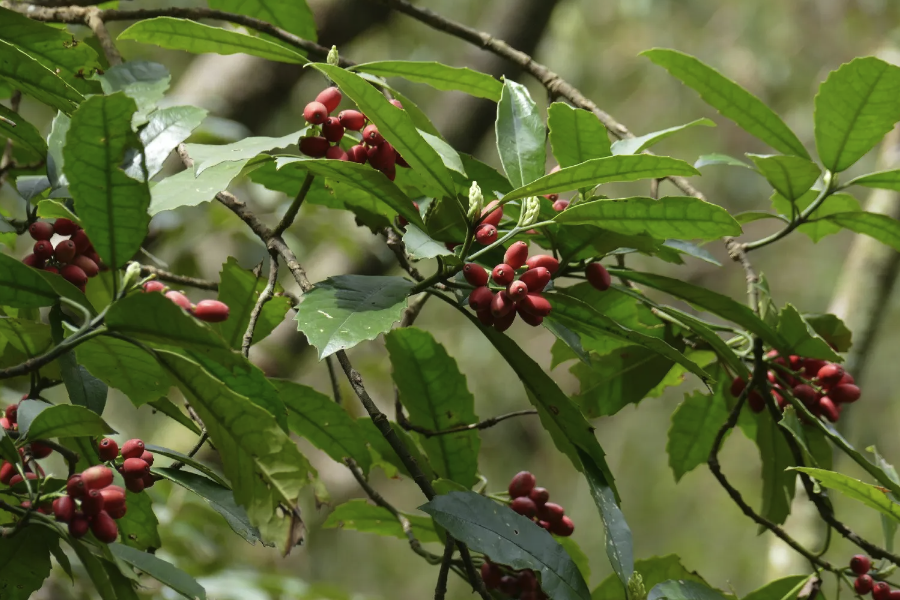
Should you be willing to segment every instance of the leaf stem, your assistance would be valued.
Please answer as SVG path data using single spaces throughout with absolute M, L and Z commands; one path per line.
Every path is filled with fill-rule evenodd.
M 826 171 L 825 178 L 826 185 L 814 201 L 788 224 L 785 228 L 765 238 L 752 242 L 747 243 L 743 245 L 746 252 L 762 248 L 783 238 L 795 230 L 801 225 L 809 221 L 811 216 L 837 189 L 837 179 L 830 171 Z

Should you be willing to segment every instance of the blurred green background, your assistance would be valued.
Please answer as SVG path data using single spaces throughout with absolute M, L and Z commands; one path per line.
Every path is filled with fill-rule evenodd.
M 651 47 L 669 47 L 693 54 L 731 77 L 771 105 L 812 149 L 813 97 L 829 71 L 859 55 L 876 55 L 893 62 L 900 60 L 900 2 L 883 0 L 433 0 L 419 4 L 510 41 L 535 55 L 638 135 L 708 116 L 720 126 L 691 129 L 663 142 L 654 150 L 692 162 L 700 155 L 718 151 L 736 156 L 770 150 L 704 105 L 693 92 L 637 54 Z M 233 534 L 219 516 L 180 489 L 161 484 L 151 490 L 165 546 L 158 553 L 200 579 L 215 600 L 359 598 L 409 600 L 432 597 L 437 571 L 412 553 L 404 541 L 320 527 L 331 507 L 316 507 L 310 490 L 304 508 L 308 542 L 284 560 L 275 549 L 250 546 Z M 714 584 L 742 596 L 775 576 L 803 572 L 807 568 L 769 535 L 761 536 L 702 467 L 675 484 L 664 453 L 669 417 L 685 393 L 698 386 L 691 377 L 680 387 L 594 423 L 618 482 L 638 558 L 674 553 Z M 173 74 L 170 104 L 197 104 L 212 111 L 204 133 L 216 136 L 281 135 L 302 127 L 302 108 L 325 84 L 318 74 L 242 56 L 194 56 L 122 42 L 125 58 L 163 62 Z M 338 44 L 343 55 L 357 62 L 388 59 L 432 60 L 508 75 L 529 86 L 540 106 L 549 101 L 543 89 L 513 66 L 405 17 L 363 0 L 310 0 L 324 45 Z M 515 471 L 530 469 L 577 523 L 573 538 L 590 558 L 592 588 L 610 573 L 601 523 L 586 485 L 531 416 L 482 432 L 481 470 L 493 491 L 502 491 Z M 175 272 L 214 279 L 228 255 L 249 269 L 265 257 L 264 249 L 232 214 L 215 203 L 156 216 L 147 248 Z M 382 239 L 355 225 L 351 215 L 307 204 L 286 237 L 314 281 L 339 273 L 400 273 Z M 842 232 L 816 245 L 797 234 L 752 256 L 756 265 L 769 279 L 777 303 L 791 302 L 805 312 L 826 312 L 853 236 Z M 482 419 L 529 406 L 516 377 L 473 326 L 452 311 L 432 301 L 417 322 L 444 343 L 466 375 Z M 874 444 L 889 459 L 900 463 L 895 390 L 898 312 L 892 302 L 863 375 L 863 400 L 850 410 L 846 434 L 859 449 Z M 497 166 L 491 104 L 396 80 L 396 85 L 424 109 L 452 143 Z M 289 319 L 250 356 L 271 375 L 290 377 L 330 394 L 327 371 Z M 737 212 L 770 208 L 765 181 L 746 169 L 709 166 L 695 182 L 710 200 Z M 117 392 L 112 390 L 107 419 L 118 431 L 186 452 L 194 437 L 146 406 L 137 411 Z M 720 244 L 708 249 L 725 264 L 722 268 L 691 259 L 681 266 L 638 258 L 628 262 L 742 298 L 744 273 L 728 261 Z M 740 434 L 733 434 L 722 456 L 725 471 L 756 507 L 760 503 L 759 459 L 755 446 Z M 390 365 L 380 340 L 359 345 L 350 354 L 382 408 L 393 415 Z M 347 470 L 302 442 L 329 492 L 331 506 L 363 494 Z M 399 507 L 411 511 L 423 501 L 414 484 L 373 471 L 376 488 Z M 233 189 L 270 222 L 284 209 L 287 198 L 245 182 Z M 878 516 L 849 501 L 838 501 L 839 515 L 867 538 L 882 539 Z M 510 332 L 547 369 L 553 336 L 544 330 L 515 327 Z M 93 598 L 92 593 L 57 570 L 36 598 Z M 801 502 L 787 526 L 803 540 L 817 540 L 821 530 Z M 21 112 L 49 133 L 50 110 L 26 100 Z M 568 372 L 569 362 L 552 373 L 566 392 L 577 393 L 578 383 Z M 22 206 L 7 185 L 0 190 L 0 205 L 16 214 Z M 850 558 L 851 547 L 836 539 L 828 556 L 840 564 Z M 745 226 L 747 240 L 775 230 L 770 221 Z M 471 597 L 461 581 L 451 578 L 450 598 Z M 23 386 L 1 388 L 3 402 L 17 401 Z M 169 2 L 122 1 L 122 8 L 164 6 Z M 358 416 L 363 411 L 344 384 L 347 409 Z M 173 592 L 150 587 L 148 598 L 175 598 Z M 870 155 L 853 171 L 873 170 L 876 157 Z M 837 468 L 862 476 L 847 460 L 838 460 Z M 646 187 L 622 186 L 621 191 L 646 194 Z M 200 458 L 215 462 L 214 453 L 202 452 Z M 195 303 L 205 293 L 189 290 Z M 665 183 L 661 193 L 679 193 Z M 15 254 L 26 254 L 24 239 Z M 112 23 L 114 34 L 125 25 Z

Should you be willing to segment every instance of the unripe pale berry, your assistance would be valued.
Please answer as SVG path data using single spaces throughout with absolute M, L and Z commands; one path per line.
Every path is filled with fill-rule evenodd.
M 511 327 L 516 318 L 517 312 L 514 310 L 501 317 L 495 317 L 493 326 L 496 331 L 501 332 L 505 331 Z
M 833 423 L 838 421 L 840 414 L 840 409 L 828 396 L 824 396 L 818 399 L 818 406 L 820 413 Z
M 515 310 L 516 303 L 511 299 L 505 290 L 502 290 L 495 294 L 491 303 L 491 312 L 496 319 L 506 316 Z
M 54 500 L 52 504 L 54 516 L 57 521 L 66 523 L 70 522 L 75 512 L 76 506 L 74 500 L 68 496 L 62 496 Z
M 517 302 L 524 298 L 529 292 L 527 285 L 520 280 L 518 281 L 514 281 L 510 283 L 507 289 L 507 293 L 514 302 Z
M 320 136 L 311 136 L 307 137 L 301 138 L 299 142 L 299 148 L 302 153 L 313 158 L 323 158 L 330 147 L 329 141 L 325 138 Z
M 529 498 L 533 500 L 538 506 L 545 504 L 549 499 L 549 492 L 545 488 L 539 487 L 534 487 L 528 494 Z
M 600 291 L 605 291 L 609 289 L 611 285 L 611 278 L 610 274 L 602 264 L 594 262 L 588 265 L 585 269 L 585 274 L 589 283 L 595 288 Z
M 390 104 L 400 109 L 404 109 L 402 104 L 399 100 L 395 99 L 390 99 Z
M 344 129 L 337 117 L 329 117 L 322 126 L 322 134 L 330 143 L 337 143 L 341 141 L 344 135 Z
M 98 445 L 98 452 L 100 460 L 104 462 L 114 460 L 118 455 L 119 451 L 118 444 L 112 438 L 103 438 Z
M 494 200 L 487 204 L 482 211 L 481 216 L 483 217 L 480 224 L 488 224 L 498 226 L 503 214 L 503 208 L 497 200 Z
M 362 138 L 365 143 L 370 146 L 377 146 L 382 144 L 385 140 L 374 123 L 371 123 L 363 129 Z
M 121 455 L 124 459 L 135 458 L 139 458 L 145 450 L 145 446 L 142 440 L 138 439 L 132 439 L 125 442 L 121 449 Z
M 70 240 L 63 240 L 58 243 L 54 251 L 55 258 L 61 263 L 70 263 L 77 253 L 77 247 L 74 241 Z
M 314 101 L 307 104 L 303 112 L 304 118 L 309 124 L 318 125 L 324 123 L 328 116 L 329 112 L 324 104 L 320 102 Z
M 229 306 L 217 300 L 201 300 L 193 310 L 194 316 L 203 321 L 208 322 L 222 322 L 228 319 L 229 313 Z
M 543 321 L 543 317 L 533 315 L 526 312 L 522 310 L 520 306 L 517 305 L 517 313 L 519 317 L 521 317 L 524 322 L 532 327 L 536 327 L 541 325 Z
M 84 255 L 79 255 L 73 259 L 72 263 L 83 270 L 88 278 L 95 277 L 99 272 L 99 267 L 96 262 Z
M 829 391 L 828 395 L 835 403 L 852 403 L 859 399 L 861 394 L 860 388 L 853 384 L 843 383 L 836 386 Z
M 185 295 L 180 292 L 173 290 L 166 292 L 165 297 L 183 309 L 187 310 L 191 310 L 191 302 Z
M 102 511 L 92 519 L 90 523 L 90 528 L 95 537 L 100 541 L 104 543 L 112 543 L 118 538 L 118 526 L 109 514 L 104 511 Z
M 81 227 L 74 222 L 65 218 L 57 218 L 52 226 L 55 233 L 63 236 L 68 236 L 77 232 Z
M 475 263 L 469 263 L 464 266 L 462 271 L 464 277 L 469 284 L 478 287 L 487 285 L 488 281 L 488 275 L 486 269 Z
M 335 110 L 340 103 L 342 98 L 342 94 L 338 88 L 332 86 L 319 93 L 315 99 L 315 101 L 324 105 L 329 114 Z
M 873 589 L 874 583 L 872 577 L 867 574 L 859 575 L 854 582 L 854 588 L 857 593 L 861 595 L 867 594 Z
M 139 458 L 128 458 L 123 462 L 122 471 L 123 476 L 127 478 L 137 478 L 142 477 L 149 472 L 149 465 Z
M 837 364 L 829 363 L 820 368 L 817 374 L 817 379 L 822 385 L 826 386 L 837 385 L 840 381 L 844 374 L 844 368 Z
M 81 498 L 81 509 L 87 517 L 91 517 L 95 516 L 104 508 L 104 497 L 98 489 L 91 489 Z
M 79 266 L 69 264 L 62 268 L 60 273 L 62 277 L 77 287 L 83 287 L 86 283 L 88 278 L 85 272 Z
M 518 473 L 512 478 L 508 487 L 508 491 L 511 498 L 516 498 L 526 496 L 528 496 L 531 491 L 535 489 L 536 478 L 533 474 L 527 471 L 523 471 Z
M 554 211 L 560 212 L 564 210 L 569 206 L 570 202 L 571 201 L 563 199 L 559 199 L 553 202 L 552 207 Z
M 513 282 L 515 275 L 515 269 L 508 265 L 504 264 L 501 264 L 494 267 L 492 271 L 492 279 L 497 285 L 506 286 Z
M 863 575 L 868 573 L 871 568 L 871 559 L 865 555 L 854 555 L 850 561 L 850 567 L 853 572 L 858 575 Z
M 79 254 L 86 252 L 91 246 L 91 243 L 87 235 L 83 229 L 78 231 L 72 236 L 71 241 L 75 244 L 76 248 L 76 253 Z
M 347 155 L 349 161 L 354 162 L 359 164 L 363 164 L 367 162 L 368 158 L 368 154 L 366 148 L 362 145 L 355 145 L 348 150 Z
M 544 267 L 536 267 L 527 271 L 520 276 L 519 280 L 525 283 L 528 287 L 529 291 L 534 293 L 541 292 L 549 282 L 551 278 L 551 274 L 549 270 Z
M 82 497 L 87 489 L 82 479 L 81 475 L 73 475 L 67 480 L 66 489 L 66 493 L 71 497 L 77 499 Z
M 550 314 L 552 308 L 548 300 L 540 295 L 539 293 L 530 293 L 518 303 L 523 311 L 535 316 L 544 317 Z
M 345 129 L 353 131 L 360 131 L 365 125 L 366 118 L 361 112 L 354 110 L 345 110 L 338 114 L 338 119 L 340 123 Z
M 34 240 L 50 240 L 54 232 L 53 224 L 52 226 L 49 222 L 38 221 L 29 225 L 29 233 Z
M 515 269 L 522 267 L 527 259 L 528 255 L 528 244 L 523 241 L 517 241 L 510 246 L 506 251 L 504 255 L 504 263 Z
M 485 246 L 491 244 L 496 241 L 498 236 L 497 229 L 493 224 L 482 224 L 477 227 L 475 234 L 475 240 L 480 244 Z
M 80 538 L 84 536 L 90 528 L 90 524 L 86 516 L 78 510 L 72 517 L 68 524 L 68 532 L 75 538 Z
M 54 249 L 52 243 L 47 240 L 36 241 L 33 247 L 33 254 L 41 260 L 47 260 L 54 256 Z
M 882 582 L 878 582 L 873 585 L 872 594 L 873 600 L 889 600 L 890 596 L 891 589 L 888 583 Z
M 521 496 L 513 499 L 510 503 L 510 508 L 515 512 L 529 518 L 533 518 L 537 513 L 537 507 L 533 501 L 526 496 Z
M 113 480 L 113 471 L 109 468 L 103 465 L 96 465 L 89 468 L 82 472 L 81 477 L 86 489 L 101 489 L 111 484 Z
M 574 531 L 574 524 L 568 516 L 563 516 L 561 520 L 557 522 L 551 523 L 550 532 L 561 537 L 566 537 L 571 536 Z
M 526 259 L 526 264 L 529 269 L 533 269 L 539 267 L 545 267 L 550 273 L 552 275 L 558 270 L 559 266 L 558 260 L 552 256 L 548 255 L 536 255 Z
M 145 292 L 162 292 L 167 287 L 164 283 L 156 280 L 152 280 L 144 283 L 143 288 Z

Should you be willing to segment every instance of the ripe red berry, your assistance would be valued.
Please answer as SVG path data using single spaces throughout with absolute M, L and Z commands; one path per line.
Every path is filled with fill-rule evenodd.
M 365 125 L 366 118 L 361 112 L 354 110 L 344 110 L 339 113 L 338 118 L 339 122 L 345 129 L 353 131 L 360 131 Z
M 355 145 L 347 152 L 348 160 L 359 164 L 363 164 L 367 162 L 368 158 L 368 154 L 366 148 L 362 145 Z
M 77 245 L 71 240 L 63 240 L 58 243 L 54 251 L 55 258 L 61 263 L 70 263 L 77 253 Z
M 491 224 L 481 224 L 476 228 L 475 239 L 479 244 L 486 246 L 495 242 L 498 237 L 497 228 Z
M 401 167 L 408 168 L 410 167 L 409 163 L 399 154 L 395 148 L 395 161 L 396 165 Z
M 538 515 L 541 521 L 542 520 L 553 523 L 562 519 L 565 514 L 563 507 L 557 504 L 549 502 L 546 502 L 538 508 Z
M 133 493 L 139 493 L 144 490 L 145 486 L 144 478 L 125 478 L 125 485 L 127 490 Z
M 337 117 L 329 117 L 322 126 L 322 134 L 330 143 L 338 143 L 343 139 L 344 133 L 344 129 Z
M 501 579 L 499 585 L 499 590 L 504 594 L 511 597 L 517 597 L 520 591 L 517 578 L 505 574 Z
M 16 469 L 14 465 L 4 460 L 1 467 L 0 465 L 0 483 L 8 485 L 13 476 L 16 475 Z
M 550 532 L 561 537 L 566 537 L 571 536 L 574 531 L 574 524 L 568 516 L 563 516 L 561 520 L 551 523 Z
M 485 310 L 476 311 L 476 315 L 479 320 L 484 326 L 489 327 L 494 325 L 495 319 L 489 309 Z
M 533 269 L 539 267 L 545 267 L 550 273 L 552 275 L 558 270 L 559 266 L 558 260 L 552 256 L 548 255 L 536 255 L 526 259 L 526 264 L 529 269 Z
M 144 282 L 143 287 L 144 292 L 161 292 L 166 289 L 166 285 L 162 282 L 154 280 Z
M 100 460 L 104 462 L 114 460 L 118 455 L 119 450 L 118 445 L 112 438 L 103 438 L 98 445 L 98 452 Z
M 90 521 L 90 528 L 95 537 L 100 541 L 104 543 L 112 543 L 118 538 L 118 526 L 109 514 L 104 511 L 102 511 Z
M 571 201 L 563 199 L 559 199 L 553 202 L 552 207 L 554 211 L 560 212 L 564 210 L 569 206 L 570 202 Z
M 495 294 L 491 303 L 491 312 L 496 319 L 503 317 L 511 313 L 515 310 L 516 304 L 504 289 Z
M 87 235 L 83 230 L 79 230 L 71 237 L 71 241 L 75 244 L 76 248 L 76 253 L 79 254 L 86 252 L 91 246 L 91 243 Z
M 60 274 L 65 279 L 77 287 L 81 287 L 85 285 L 88 279 L 86 273 L 79 266 L 69 264 L 63 267 Z
M 812 379 L 816 377 L 819 370 L 823 367 L 828 364 L 827 361 L 816 359 L 805 359 L 803 363 L 804 374 L 807 379 Z
M 807 408 L 811 409 L 817 405 L 819 396 L 818 392 L 812 387 L 806 384 L 800 384 L 793 387 L 793 395 L 804 404 Z
M 326 108 L 329 114 L 335 110 L 340 103 L 342 98 L 342 95 L 340 91 L 337 87 L 332 86 L 332 87 L 327 88 L 321 92 L 316 96 L 315 101 L 323 104 Z
M 165 297 L 180 307 L 186 310 L 191 310 L 191 303 L 189 299 L 182 293 L 177 291 L 172 290 L 165 293 Z
M 483 286 L 473 289 L 469 296 L 469 304 L 472 309 L 476 311 L 482 311 L 489 310 L 494 296 L 493 292 L 487 286 Z
M 871 576 L 867 574 L 859 575 L 854 582 L 854 589 L 858 594 L 863 595 L 868 594 L 873 588 L 874 582 Z
M 122 471 L 123 476 L 127 478 L 135 478 L 142 477 L 149 472 L 150 465 L 139 458 L 128 458 L 123 462 Z
M 843 383 L 836 386 L 829 391 L 828 395 L 835 403 L 850 403 L 854 402 L 860 398 L 861 392 L 859 387 L 853 384 L 847 384 Z
M 389 169 L 395 165 L 396 154 L 392 145 L 386 141 L 376 146 L 373 146 L 368 152 L 368 160 L 372 167 L 382 171 Z
M 523 299 L 529 292 L 527 285 L 520 280 L 518 281 L 514 281 L 510 283 L 507 289 L 507 293 L 513 302 L 517 302 Z
M 538 520 L 538 525 L 548 531 L 552 530 L 551 529 L 551 525 L 549 522 L 540 520 L 539 522 Z
M 104 508 L 108 513 L 113 509 L 117 509 L 124 506 L 126 502 L 125 490 L 119 486 L 111 485 L 99 490 L 104 500 Z
M 75 499 L 81 498 L 87 489 L 81 475 L 72 475 L 67 481 L 66 488 L 66 493 L 71 497 Z
M 90 524 L 86 516 L 81 511 L 76 511 L 72 517 L 68 524 L 68 532 L 75 538 L 80 538 L 84 536 L 90 528 Z
M 518 573 L 517 576 L 520 589 L 527 593 L 538 590 L 538 582 L 533 571 L 527 569 Z M 525 597 L 524 593 L 520 598 L 520 600 Z
M 396 166 L 392 164 L 389 168 L 381 169 L 380 170 L 390 181 L 394 181 L 396 177 Z
M 36 441 L 31 443 L 31 448 L 32 454 L 35 459 L 42 459 L 48 457 L 53 451 L 53 449 L 45 444 Z
M 840 416 L 840 409 L 828 396 L 824 396 L 818 399 L 818 406 L 820 414 L 824 415 L 831 423 L 837 422 Z
M 513 282 L 515 275 L 515 269 L 508 265 L 504 264 L 496 265 L 492 272 L 492 279 L 497 285 L 506 286 Z
M 124 459 L 135 458 L 139 458 L 145 450 L 145 446 L 142 440 L 135 438 L 137 439 L 130 439 L 124 443 L 121 449 L 121 455 Z
M 70 236 L 82 228 L 74 222 L 65 218 L 57 218 L 52 226 L 55 233 L 64 236 Z
M 515 512 L 528 518 L 533 518 L 537 513 L 537 507 L 533 501 L 526 496 L 520 496 L 512 500 L 509 507 Z
M 127 506 L 123 504 L 124 505 L 114 508 L 109 508 L 105 509 L 107 513 L 112 518 L 116 520 L 120 519 L 126 515 L 127 511 Z
M 545 504 L 549 499 L 549 492 L 545 488 L 539 487 L 534 487 L 528 495 L 538 506 Z
M 98 489 L 91 489 L 81 498 L 81 509 L 87 517 L 95 517 L 104 507 L 104 497 Z
M 50 240 L 54 232 L 53 224 L 52 226 L 49 222 L 38 221 L 29 225 L 29 233 L 34 240 Z
M 20 474 L 15 474 L 10 480 L 9 486 L 13 486 L 25 480 L 23 478 Z M 32 472 L 28 472 L 24 474 L 28 480 L 34 480 L 38 479 L 38 475 Z
M 536 267 L 527 271 L 520 276 L 519 280 L 523 282 L 527 285 L 530 292 L 537 293 L 542 291 L 549 282 L 551 278 L 551 274 L 549 270 L 544 267 Z
M 468 263 L 463 268 L 463 275 L 468 283 L 477 287 L 482 286 L 486 286 L 488 282 L 488 275 L 486 269 L 475 263 Z
M 363 142 L 370 146 L 377 146 L 382 144 L 385 140 L 374 123 L 371 123 L 363 129 L 362 136 Z
M 605 291 L 609 289 L 611 285 L 611 276 L 605 267 L 599 263 L 590 263 L 585 269 L 585 274 L 589 283 L 595 288 L 600 291 Z
M 395 99 L 390 99 L 390 104 L 400 109 L 404 109 L 402 104 L 399 100 Z
M 524 265 L 528 255 L 528 244 L 523 241 L 517 241 L 510 246 L 506 251 L 504 255 L 504 263 L 508 265 L 514 270 L 519 268 Z
M 83 270 L 88 278 L 92 278 L 99 274 L 99 267 L 97 263 L 90 258 L 84 255 L 79 255 L 73 259 L 72 263 Z
M 764 398 L 760 395 L 758 391 L 754 389 L 750 391 L 747 398 L 747 402 L 751 410 L 755 413 L 760 413 L 764 411 L 766 406 Z
M 307 104 L 303 112 L 304 119 L 309 123 L 315 125 L 319 125 L 325 122 L 329 113 L 326 106 L 320 102 L 314 101 Z
M 17 423 L 17 417 L 18 403 L 6 406 L 4 413 L 5 417 L 12 423 Z
M 228 319 L 229 313 L 229 306 L 217 300 L 201 300 L 193 310 L 194 317 L 206 322 L 222 322 Z
M 41 260 L 45 261 L 53 257 L 54 253 L 54 248 L 51 242 L 47 240 L 36 241 L 33 247 L 33 254 Z
M 76 506 L 74 500 L 68 496 L 62 496 L 54 500 L 52 504 L 53 511 L 56 521 L 67 523 L 70 522 L 75 512 Z
M 540 295 L 539 293 L 528 293 L 526 297 L 519 301 L 519 305 L 523 311 L 536 316 L 545 317 L 550 314 L 552 308 L 548 300 Z
M 299 142 L 299 148 L 302 153 L 313 158 L 323 158 L 330 147 L 329 141 L 325 138 L 320 136 L 311 136 L 307 137 L 301 138 Z
M 865 575 L 870 571 L 872 564 L 870 558 L 865 555 L 854 555 L 850 561 L 850 567 L 853 572 L 858 575 Z
M 730 387 L 730 392 L 733 397 L 737 398 L 743 392 L 747 385 L 746 381 L 740 377 L 735 377 Z
M 541 325 L 544 319 L 543 317 L 533 315 L 523 311 L 521 306 L 517 305 L 516 310 L 517 314 L 527 324 L 533 327 L 537 327 Z
M 873 585 L 872 596 L 874 600 L 889 600 L 891 590 L 890 585 L 884 582 L 878 582 Z
M 534 475 L 527 471 L 523 471 L 516 474 L 511 480 L 508 489 L 509 494 L 511 498 L 516 498 L 526 496 L 535 488 L 536 479 Z
M 559 194 L 557 193 L 550 193 L 552 194 L 547 194 L 543 195 L 543 197 L 553 203 L 559 200 Z
M 499 587 L 501 578 L 503 577 L 502 571 L 494 564 L 486 560 L 481 567 L 481 576 L 487 589 L 495 589 Z
M 495 317 L 493 326 L 496 331 L 501 332 L 505 331 L 511 327 L 516 318 L 517 312 L 514 310 L 503 316 L 499 317 Z
M 113 472 L 110 468 L 103 465 L 96 465 L 89 468 L 82 472 L 81 477 L 86 489 L 101 489 L 111 484 L 113 480 Z
M 140 457 L 140 459 L 147 463 L 151 467 L 154 463 L 154 456 L 152 452 L 145 450 Z
M 503 208 L 497 200 L 494 200 L 487 204 L 483 209 L 481 215 L 482 219 L 480 224 L 488 224 L 498 226 L 503 215 Z
M 33 253 L 28 255 L 22 259 L 22 263 L 30 267 L 41 269 L 44 265 L 44 261 L 33 254 Z
M 149 472 L 142 477 L 145 489 L 151 488 L 155 484 L 156 478 L 152 473 Z
M 844 374 L 844 369 L 839 364 L 829 363 L 820 368 L 820 369 L 817 373 L 817 380 L 824 386 L 828 387 L 839 384 Z

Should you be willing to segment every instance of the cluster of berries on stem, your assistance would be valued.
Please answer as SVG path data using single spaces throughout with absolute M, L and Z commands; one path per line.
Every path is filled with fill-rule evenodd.
M 518 571 L 514 571 L 506 567 L 492 562 L 486 556 L 481 568 L 481 575 L 487 590 L 497 590 L 505 596 L 522 600 L 547 600 L 548 596 L 541 590 L 539 582 L 533 570 L 526 569 Z
M 103 266 L 99 257 L 83 229 L 73 221 L 63 218 L 57 218 L 53 224 L 45 221 L 36 221 L 29 226 L 28 230 L 30 235 L 35 241 L 32 254 L 27 255 L 21 262 L 31 267 L 60 275 L 83 292 L 88 279 L 96 276 Z M 54 245 L 51 240 L 55 236 L 66 237 Z
M 549 502 L 549 492 L 544 488 L 536 487 L 536 478 L 532 473 L 525 471 L 516 474 L 511 481 L 508 488 L 510 499 L 510 508 L 517 513 L 533 520 L 540 526 L 555 535 L 562 537 L 571 536 L 574 531 L 574 523 L 565 513 L 564 508 L 557 504 Z
M 216 323 L 226 321 L 229 315 L 229 306 L 222 302 L 217 300 L 202 300 L 196 304 L 192 304 L 189 298 L 179 291 L 171 290 L 162 282 L 155 280 L 150 280 L 143 284 L 143 290 L 148 293 L 157 292 L 163 293 L 168 299 L 200 320 L 207 322 Z
M 385 140 L 374 123 L 367 123 L 368 119 L 363 113 L 354 109 L 342 110 L 337 117 L 329 116 L 336 110 L 342 99 L 342 94 L 337 87 L 329 87 L 319 93 L 315 100 L 307 104 L 303 112 L 305 120 L 311 125 L 309 134 L 300 139 L 299 148 L 302 153 L 313 158 L 322 158 L 354 162 L 361 164 L 369 163 L 375 169 L 382 172 L 391 180 L 395 179 L 397 166 L 405 167 L 409 166 L 392 145 Z M 362 137 L 358 141 L 355 136 L 350 136 L 356 143 L 346 150 L 341 145 L 347 132 L 360 132 Z M 399 109 L 403 109 L 402 103 L 394 99 L 389 102 Z
M 892 590 L 889 584 L 883 581 L 876 581 L 869 573 L 872 567 L 871 559 L 867 556 L 863 555 L 856 555 L 851 558 L 850 565 L 851 571 L 858 576 L 854 582 L 854 589 L 859 596 L 871 593 L 874 600 L 900 600 L 900 590 Z

